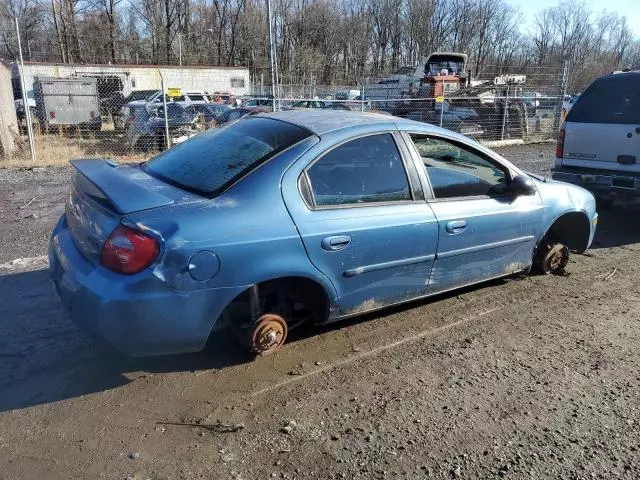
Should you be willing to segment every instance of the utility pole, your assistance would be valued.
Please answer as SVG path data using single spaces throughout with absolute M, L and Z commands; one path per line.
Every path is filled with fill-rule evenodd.
M 273 110 L 276 111 L 277 109 L 276 97 L 277 95 L 277 68 L 275 46 L 273 35 L 271 4 L 270 0 L 266 0 L 267 8 L 268 29 L 269 39 L 269 52 L 271 75 L 272 90 L 272 94 Z
M 27 123 L 27 130 L 32 162 L 36 162 L 36 157 L 32 121 L 30 108 L 28 102 L 28 95 L 27 95 L 25 78 L 23 57 L 22 53 L 20 32 L 19 27 L 18 17 L 15 15 L 15 23 L 19 55 L 19 66 L 23 105 L 25 113 L 25 119 Z

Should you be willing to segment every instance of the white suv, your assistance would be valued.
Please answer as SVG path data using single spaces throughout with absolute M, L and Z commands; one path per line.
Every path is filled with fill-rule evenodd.
M 598 78 L 581 94 L 569 112 L 559 135 L 554 165 L 552 169 L 552 178 L 582 186 L 592 192 L 599 200 L 605 204 L 617 199 L 626 201 L 640 199 L 640 71 L 615 73 Z

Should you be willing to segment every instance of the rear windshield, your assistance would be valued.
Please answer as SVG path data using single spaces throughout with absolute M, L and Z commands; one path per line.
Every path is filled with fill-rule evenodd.
M 187 94 L 190 100 L 193 101 L 203 101 L 205 100 L 203 95 L 195 94 Z
M 144 169 L 150 174 L 184 189 L 208 196 L 215 196 L 237 180 L 277 153 L 312 135 L 308 131 L 299 127 L 272 119 L 256 117 L 239 121 L 224 128 L 211 129 L 160 154 L 145 164 Z
M 583 92 L 569 112 L 567 122 L 592 123 L 635 124 L 640 123 L 640 74 L 617 74 L 598 79 Z

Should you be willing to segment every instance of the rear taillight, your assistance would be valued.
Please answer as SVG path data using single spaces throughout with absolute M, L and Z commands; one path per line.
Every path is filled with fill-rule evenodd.
M 118 225 L 111 234 L 105 243 L 101 255 L 101 264 L 105 267 L 115 272 L 126 274 L 132 274 L 137 273 L 146 268 L 153 262 L 157 255 L 159 250 L 158 242 L 154 238 L 138 230 L 122 225 Z
M 555 153 L 556 158 L 563 158 L 564 149 L 565 135 L 565 129 L 561 128 L 559 132 L 557 141 L 556 150 L 556 155 Z

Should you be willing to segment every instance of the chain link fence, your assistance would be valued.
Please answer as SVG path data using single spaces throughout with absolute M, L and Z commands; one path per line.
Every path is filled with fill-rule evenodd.
M 476 78 L 454 79 L 437 76 L 422 79 L 398 74 L 375 78 L 364 78 L 350 85 L 319 85 L 311 74 L 307 83 L 278 85 L 274 102 L 271 86 L 264 83 L 265 75 L 250 77 L 249 70 L 242 67 L 225 67 L 78 65 L 58 65 L 16 62 L 11 67 L 11 88 L 0 88 L 6 98 L 12 92 L 14 98 L 0 99 L 4 109 L 15 109 L 15 124 L 0 123 L 11 142 L 10 148 L 0 149 L 1 161 L 15 161 L 23 163 L 64 164 L 71 158 L 112 158 L 121 161 L 141 161 L 206 129 L 217 127 L 246 115 L 281 109 L 302 110 L 316 108 L 377 112 L 436 125 L 486 142 L 497 141 L 535 142 L 555 138 L 559 125 L 566 71 L 530 70 L 525 73 L 488 73 Z M 5 75 L 0 77 L 0 82 L 7 82 Z M 499 72 L 510 71 L 502 66 Z

